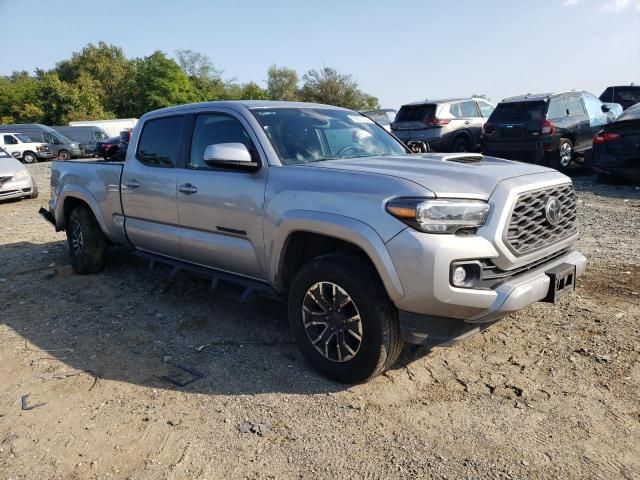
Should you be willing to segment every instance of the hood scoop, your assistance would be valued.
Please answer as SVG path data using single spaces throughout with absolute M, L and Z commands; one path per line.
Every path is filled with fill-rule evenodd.
M 461 153 L 457 154 L 444 155 L 441 158 L 442 161 L 468 164 L 476 164 L 483 163 L 485 157 L 481 154 L 471 153 Z

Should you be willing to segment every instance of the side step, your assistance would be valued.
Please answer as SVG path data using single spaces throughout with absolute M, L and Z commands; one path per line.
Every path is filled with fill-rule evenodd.
M 256 296 L 262 296 L 280 302 L 284 301 L 283 296 L 266 283 L 225 272 L 192 264 L 155 254 L 139 250 L 135 250 L 133 254 L 141 258 L 149 260 L 149 271 L 153 272 L 155 268 L 156 263 L 166 265 L 173 267 L 168 277 L 173 278 L 181 271 L 184 270 L 198 275 L 210 279 L 210 286 L 211 290 L 216 290 L 220 285 L 220 281 L 225 282 L 244 288 L 238 299 L 240 303 L 247 303 Z

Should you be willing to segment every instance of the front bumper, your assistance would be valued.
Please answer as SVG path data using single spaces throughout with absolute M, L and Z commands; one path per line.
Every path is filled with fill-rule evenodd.
M 392 239 L 387 246 L 405 293 L 402 298 L 394 301 L 400 312 L 400 319 L 403 336 L 408 343 L 424 343 L 434 340 L 442 342 L 456 340 L 481 330 L 489 323 L 546 298 L 550 287 L 550 278 L 545 272 L 562 263 L 575 265 L 577 278 L 585 272 L 586 259 L 579 251 L 571 250 L 531 269 L 504 279 L 493 288 L 460 288 L 451 286 L 449 277 L 451 262 L 469 259 L 498 258 L 498 252 L 490 241 L 478 236 L 470 237 L 429 235 L 427 240 L 424 234 L 407 229 Z
M 39 151 L 41 152 L 36 152 L 36 157 L 39 159 L 50 159 L 54 157 L 53 153 L 50 151 Z
M 0 188 L 0 200 L 13 199 L 32 196 L 34 186 L 32 178 L 28 178 L 4 183 Z

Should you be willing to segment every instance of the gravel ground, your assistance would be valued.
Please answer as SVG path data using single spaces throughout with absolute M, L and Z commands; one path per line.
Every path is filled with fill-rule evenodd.
M 209 478 L 640 478 L 640 347 L 638 325 L 640 314 L 640 190 L 631 186 L 600 186 L 591 176 L 576 177 L 582 235 L 579 246 L 589 259 L 588 273 L 579 281 L 577 292 L 557 305 L 537 304 L 450 348 L 407 347 L 395 369 L 364 385 L 349 387 L 322 379 L 304 363 L 288 331 L 285 306 L 263 299 L 240 305 L 228 294 L 210 291 L 204 281 L 149 271 L 144 262 L 121 251 L 112 251 L 106 272 L 83 277 L 72 274 L 63 233 L 57 233 L 35 213 L 48 200 L 50 164 L 29 165 L 42 193 L 38 199 L 0 204 L 0 478 Z M 202 375 L 200 379 L 176 364 Z

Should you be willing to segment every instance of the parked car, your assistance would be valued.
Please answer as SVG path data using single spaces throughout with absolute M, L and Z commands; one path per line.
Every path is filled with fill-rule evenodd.
M 71 140 L 50 127 L 39 124 L 15 124 L 11 125 L 0 125 L 0 132 L 16 132 L 21 133 L 29 137 L 33 142 L 43 142 L 48 144 L 51 151 L 56 158 L 63 160 L 71 158 L 79 158 L 84 156 L 84 152 L 78 143 Z
M 608 114 L 610 108 L 589 92 L 570 91 L 566 92 L 539 94 L 530 94 L 509 98 L 500 102 L 484 126 L 483 135 L 483 152 L 488 155 L 549 165 L 559 170 L 566 170 L 573 161 L 591 152 L 593 135 L 612 120 Z
M 429 145 L 430 149 L 439 152 L 469 152 L 479 150 L 483 124 L 494 110 L 494 105 L 484 99 L 476 98 L 458 98 L 418 102 L 402 106 L 391 126 L 392 132 L 405 143 L 413 141 L 424 141 Z
M 121 131 L 119 136 L 113 137 L 101 142 L 97 142 L 95 148 L 96 155 L 110 161 L 124 161 L 131 137 L 132 133 L 131 131 Z
M 392 131 L 390 125 L 394 121 L 397 114 L 396 110 L 390 109 L 379 109 L 377 110 L 361 111 L 361 113 L 374 121 L 384 128 L 388 131 Z
M 37 187 L 26 167 L 4 149 L 0 147 L 0 200 L 14 199 L 19 198 L 36 198 L 38 195 Z
M 473 154 L 413 154 L 391 134 L 356 112 L 332 106 L 284 102 L 245 101 L 204 103 L 167 108 L 144 114 L 136 128 L 124 164 L 96 162 L 54 162 L 52 166 L 52 197 L 43 215 L 67 235 L 72 266 L 80 275 L 104 269 L 108 245 L 125 245 L 156 261 L 208 273 L 217 281 L 233 281 L 246 287 L 242 299 L 259 290 L 287 300 L 291 327 L 303 354 L 314 367 L 332 379 L 350 383 L 364 381 L 389 368 L 399 356 L 404 341 L 412 343 L 449 342 L 482 330 L 491 322 L 540 300 L 552 302 L 575 289 L 575 281 L 585 270 L 586 258 L 574 248 L 578 237 L 575 194 L 570 178 L 552 169 Z
M 601 101 L 608 103 L 617 103 L 621 105 L 624 110 L 640 102 L 640 86 L 632 85 L 626 86 L 615 86 L 607 87 L 603 93 L 599 97 Z
M 0 132 L 0 146 L 15 158 L 21 160 L 25 163 L 34 163 L 40 160 L 52 159 L 53 155 L 47 143 L 34 142 L 31 138 L 21 133 L 15 132 Z
M 107 140 L 109 136 L 102 128 L 95 126 L 54 126 L 52 128 L 73 141 L 79 143 L 86 156 L 92 156 L 96 154 L 96 143 Z
M 593 137 L 593 154 L 589 165 L 601 178 L 614 177 L 628 179 L 636 182 L 640 181 L 640 103 L 637 103 L 618 117 L 616 121 L 608 125 Z

